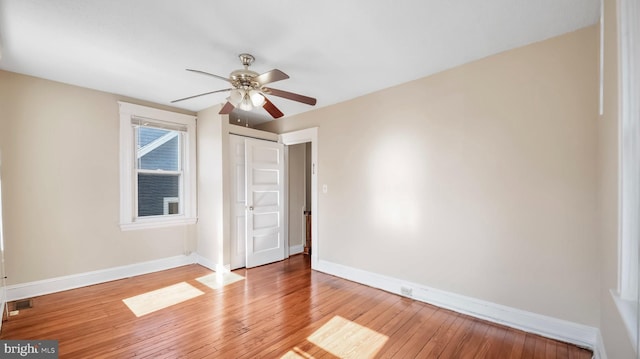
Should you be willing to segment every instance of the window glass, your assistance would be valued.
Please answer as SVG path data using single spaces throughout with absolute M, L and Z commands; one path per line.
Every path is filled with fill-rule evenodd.
M 153 127 L 148 124 L 144 126 L 135 126 L 137 187 L 137 217 L 169 215 L 181 214 L 180 208 L 181 186 L 181 132 Z
M 180 164 L 180 132 L 149 127 L 137 127 L 136 130 L 137 149 L 136 153 L 138 169 L 157 170 L 178 171 Z
M 179 197 L 180 187 L 180 175 L 170 175 L 139 173 L 138 176 L 138 217 L 164 215 L 165 211 L 164 207 L 166 198 L 174 198 Z M 169 202 L 169 208 L 168 215 L 175 214 L 180 214 L 179 206 L 171 206 L 170 203 L 179 203 L 180 200 Z

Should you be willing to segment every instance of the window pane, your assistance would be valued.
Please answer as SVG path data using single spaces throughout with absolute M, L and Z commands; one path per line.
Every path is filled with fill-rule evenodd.
M 169 202 L 168 201 L 167 206 L 166 214 L 179 214 L 179 202 Z
M 170 198 L 169 203 L 173 204 L 168 214 L 179 214 L 179 206 L 176 200 L 179 196 L 180 175 L 143 174 L 139 173 L 138 176 L 138 217 L 149 216 L 156 216 L 165 214 L 164 210 L 165 200 Z
M 136 156 L 138 169 L 158 170 L 176 171 L 180 170 L 180 132 L 148 127 L 136 127 Z

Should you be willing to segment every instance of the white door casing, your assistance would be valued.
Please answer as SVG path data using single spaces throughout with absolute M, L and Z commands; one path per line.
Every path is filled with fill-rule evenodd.
M 245 139 L 246 215 L 246 259 L 245 266 L 249 268 L 279 261 L 285 259 L 284 216 L 284 182 L 285 176 L 284 145 L 267 141 L 252 139 Z

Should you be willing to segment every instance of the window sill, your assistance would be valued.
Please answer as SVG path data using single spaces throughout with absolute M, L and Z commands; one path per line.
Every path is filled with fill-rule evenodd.
M 621 298 L 619 294 L 613 290 L 611 290 L 611 294 L 613 298 L 621 317 L 636 353 L 638 353 L 638 339 L 638 304 L 633 301 Z
M 160 219 L 144 220 L 140 220 L 135 222 L 127 223 L 121 223 L 120 227 L 122 231 L 150 229 L 169 227 L 176 226 L 197 224 L 197 218 L 190 218 L 180 217 L 182 218 Z

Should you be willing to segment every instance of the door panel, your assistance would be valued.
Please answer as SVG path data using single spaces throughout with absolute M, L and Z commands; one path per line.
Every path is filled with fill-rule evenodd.
M 278 233 L 270 233 L 272 234 L 260 235 L 256 235 L 253 237 L 253 241 L 252 245 L 255 253 L 259 253 L 268 251 L 273 250 L 279 248 L 280 244 L 280 239 Z
M 253 180 L 255 185 L 270 185 L 278 183 L 278 175 L 279 175 L 278 171 L 267 169 L 259 169 L 257 170 L 255 169 L 251 171 L 253 176 Z
M 284 204 L 284 145 L 266 141 L 250 139 L 245 139 L 245 162 L 247 210 L 246 220 L 247 224 L 246 231 L 246 267 L 249 268 L 285 259 L 284 230 L 283 226 Z
M 254 230 L 272 228 L 274 225 L 279 226 L 280 221 L 278 217 L 278 212 L 270 212 L 268 213 L 254 214 Z
M 258 193 L 254 193 L 253 202 L 255 206 L 274 206 L 274 207 L 279 205 L 279 195 L 278 191 L 265 191 Z

